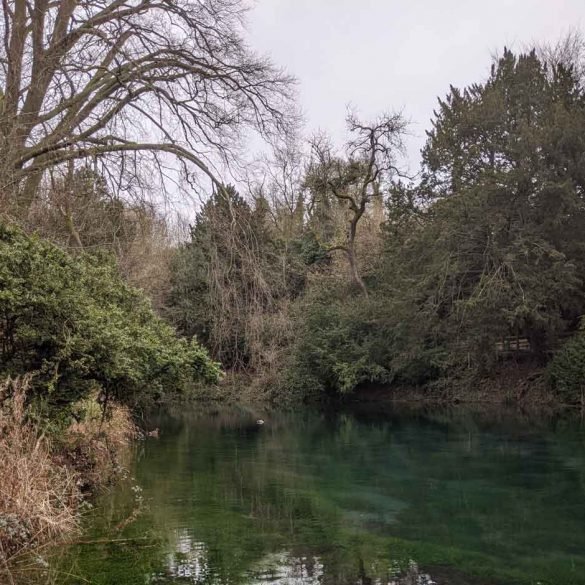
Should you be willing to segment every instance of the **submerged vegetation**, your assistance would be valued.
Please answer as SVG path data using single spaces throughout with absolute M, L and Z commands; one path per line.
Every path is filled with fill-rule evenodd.
M 113 530 L 135 505 L 131 487 L 122 485 L 93 510 L 90 534 L 55 562 L 56 582 L 74 584 L 88 577 L 95 585 L 191 582 L 245 584 L 261 582 L 342 585 L 377 582 L 410 585 L 433 582 L 444 584 L 584 585 L 585 579 L 585 535 L 581 529 L 585 514 L 580 487 L 584 478 L 583 429 L 576 417 L 522 415 L 519 411 L 477 406 L 455 409 L 437 405 L 364 405 L 343 411 L 311 409 L 283 411 L 195 406 L 155 414 L 151 425 L 161 427 L 161 439 L 144 444 L 131 469 L 151 506 L 121 533 Z M 420 580 L 406 578 L 411 560 L 419 564 Z M 255 417 L 266 416 L 265 426 L 258 428 Z

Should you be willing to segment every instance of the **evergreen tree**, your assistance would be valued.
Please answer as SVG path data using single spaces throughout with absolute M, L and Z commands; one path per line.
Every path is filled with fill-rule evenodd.
M 445 100 L 441 100 L 423 154 L 423 179 L 415 191 L 424 225 L 406 245 L 405 253 L 414 263 L 410 275 L 417 274 L 415 298 L 437 318 L 442 340 L 486 368 L 494 363 L 496 340 L 509 336 L 527 337 L 533 354 L 544 360 L 549 350 L 557 346 L 558 335 L 574 327 L 585 306 L 582 291 L 585 274 L 585 96 L 576 76 L 568 65 L 546 67 L 533 52 L 516 56 L 508 49 L 494 65 L 487 81 L 459 91 L 453 87 Z

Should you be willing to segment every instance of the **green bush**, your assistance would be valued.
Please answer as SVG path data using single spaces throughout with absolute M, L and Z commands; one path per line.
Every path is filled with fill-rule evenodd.
M 573 403 L 578 402 L 585 403 L 585 323 L 583 323 L 580 331 L 564 345 L 564 347 L 558 352 L 548 366 L 548 378 L 552 387 L 564 401 Z
M 66 407 L 97 387 L 110 396 L 129 403 L 147 395 L 156 396 L 166 391 L 181 391 L 194 381 L 217 381 L 220 372 L 219 367 L 196 341 L 177 338 L 173 329 L 156 316 L 144 294 L 125 283 L 119 275 L 114 260 L 108 256 L 83 254 L 73 256 L 54 245 L 35 236 L 28 236 L 15 227 L 0 224 L 0 377 L 35 372 L 34 397 L 52 406 Z
M 289 394 L 293 391 L 304 396 L 317 395 L 322 392 L 347 395 L 366 383 L 403 386 L 424 385 L 438 378 L 444 369 L 445 351 L 443 347 L 434 345 L 419 329 L 413 318 L 398 303 L 394 303 L 382 292 L 372 290 L 368 298 L 351 293 L 340 281 L 323 284 L 297 301 L 293 313 L 293 321 L 296 325 L 295 337 L 286 371 L 286 389 Z
M 385 360 L 378 350 L 382 333 L 378 327 L 372 326 L 370 311 L 371 307 L 360 298 L 347 301 L 332 298 L 328 291 L 307 296 L 299 302 L 296 308 L 299 318 L 295 320 L 298 324 L 295 344 L 292 349 L 291 362 L 288 372 L 288 386 L 298 389 L 305 395 L 317 394 L 321 392 L 348 393 L 364 382 L 389 382 L 392 374 L 383 364 Z

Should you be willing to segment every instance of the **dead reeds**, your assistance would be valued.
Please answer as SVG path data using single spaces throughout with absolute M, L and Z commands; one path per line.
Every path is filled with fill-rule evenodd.
M 0 564 L 5 564 L 15 555 L 35 544 L 59 538 L 77 528 L 76 512 L 79 502 L 78 477 L 76 472 L 70 468 L 57 465 L 52 454 L 51 442 L 26 416 L 26 395 L 30 380 L 29 376 L 4 381 L 0 387 Z
M 101 486 L 122 470 L 120 463 L 121 454 L 135 433 L 130 411 L 126 407 L 112 404 L 105 413 L 93 395 L 76 404 L 78 422 L 71 424 L 65 431 L 53 436 L 47 436 L 29 414 L 27 404 L 27 393 L 30 387 L 31 376 L 24 376 L 0 382 L 0 582 L 4 575 L 10 577 L 10 569 L 15 560 L 34 550 L 58 542 L 75 533 L 79 527 L 79 511 L 84 494 Z

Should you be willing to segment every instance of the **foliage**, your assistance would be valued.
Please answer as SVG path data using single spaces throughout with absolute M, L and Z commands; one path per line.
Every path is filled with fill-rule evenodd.
M 575 328 L 579 315 L 584 311 L 585 184 L 582 172 L 585 150 L 582 132 L 585 127 L 585 94 L 569 66 L 546 67 L 533 52 L 517 56 L 507 50 L 495 64 L 487 81 L 462 90 L 452 88 L 446 100 L 441 100 L 423 155 L 423 173 L 421 182 L 412 186 L 397 185 L 388 199 L 389 208 L 385 234 L 385 250 L 379 280 L 391 296 L 410 309 L 411 321 L 435 346 L 447 352 L 446 371 L 453 372 L 468 369 L 484 375 L 498 366 L 497 343 L 508 337 L 528 339 L 530 359 L 544 363 L 564 335 Z
M 580 402 L 582 406 L 585 405 L 585 326 L 582 325 L 580 332 L 567 342 L 559 352 L 555 355 L 548 368 L 548 374 L 552 386 L 563 399 L 568 402 Z
M 110 396 L 129 402 L 146 395 L 155 396 L 164 391 L 179 390 L 196 380 L 216 381 L 219 375 L 218 365 L 212 362 L 205 351 L 195 340 L 177 339 L 171 327 L 155 316 L 148 301 L 142 293 L 123 282 L 113 261 L 104 254 L 71 256 L 59 248 L 35 236 L 28 236 L 16 228 L 3 224 L 0 228 L 0 316 L 1 361 L 0 372 L 3 376 L 35 372 L 33 391 L 37 399 L 52 406 L 68 406 L 97 387 Z
M 441 105 L 423 153 L 423 179 L 418 189 L 418 199 L 428 201 L 422 230 L 416 231 L 414 239 L 419 253 L 426 258 L 417 294 L 431 302 L 448 338 L 454 339 L 482 366 L 493 364 L 495 341 L 506 336 L 526 337 L 536 358 L 542 359 L 557 345 L 558 336 L 573 327 L 585 307 L 582 289 L 585 276 L 585 176 L 582 169 L 585 158 L 585 95 L 572 70 L 560 64 L 548 69 L 533 52 L 517 56 L 508 51 L 493 65 L 489 80 L 461 91 L 454 88 Z
M 259 197 L 251 206 L 231 186 L 209 200 L 199 214 L 191 231 L 191 240 L 178 250 L 172 268 L 172 288 L 168 303 L 170 319 L 183 334 L 196 335 L 209 347 L 214 357 L 228 368 L 258 368 L 269 359 L 265 354 L 269 349 L 276 350 L 284 331 L 278 332 L 278 323 L 272 322 L 272 317 L 284 308 L 288 299 L 297 295 L 304 284 L 304 268 L 303 257 L 313 257 L 319 254 L 312 241 L 301 239 L 285 242 L 269 227 L 267 202 Z
M 305 388 L 307 394 L 323 391 L 347 393 L 353 390 L 360 382 L 385 382 L 390 380 L 390 372 L 375 361 L 376 348 L 380 333 L 368 321 L 368 315 L 363 312 L 356 313 L 349 310 L 345 303 L 323 296 L 306 299 L 298 311 L 304 314 L 293 348 L 292 365 L 289 374 L 297 385 Z
M 383 251 L 366 277 L 372 299 L 360 302 L 349 290 L 339 295 L 340 281 L 323 294 L 307 294 L 299 318 L 303 321 L 293 348 L 293 373 L 299 381 L 319 388 L 348 391 L 369 380 L 421 385 L 442 376 L 484 375 L 494 371 L 501 362 L 497 347 L 505 338 L 525 338 L 530 346 L 525 357 L 538 363 L 545 362 L 566 334 L 574 330 L 580 314 L 584 313 L 585 251 L 585 94 L 570 64 L 544 64 L 534 52 L 518 55 L 506 50 L 493 66 L 488 80 L 461 90 L 452 87 L 447 99 L 441 100 L 423 154 L 422 179 L 417 183 L 393 185 L 386 194 L 386 219 L 383 236 Z M 568 350 L 577 369 L 581 367 L 574 350 Z
M 25 220 L 17 216 L 15 219 L 25 226 L 27 231 L 34 231 L 43 237 L 58 245 L 69 249 L 90 251 L 105 250 L 116 258 L 122 275 L 127 282 L 143 290 L 152 301 L 156 310 L 160 309 L 168 288 L 171 247 L 170 230 L 164 218 L 155 207 L 143 198 L 124 198 L 110 189 L 103 175 L 87 165 L 69 169 L 64 175 L 52 172 L 50 179 L 42 184 L 38 195 Z
M 294 396 L 350 392 L 367 383 L 415 385 L 481 377 L 494 373 L 508 357 L 537 366 L 545 365 L 565 337 L 574 333 L 585 308 L 585 90 L 576 65 L 566 58 L 542 60 L 535 51 L 519 54 L 506 50 L 494 63 L 487 79 L 463 89 L 453 88 L 439 103 L 423 153 L 419 180 L 392 183 L 400 142 L 390 144 L 384 173 L 376 171 L 380 152 L 355 157 L 355 145 L 367 149 L 375 145 L 375 129 L 359 125 L 360 132 L 374 132 L 369 142 L 350 142 L 345 158 L 336 154 L 326 140 L 314 138 L 303 176 L 279 200 L 278 191 L 249 202 L 234 193 L 211 200 L 199 215 L 189 243 L 177 254 L 171 307 L 175 322 L 183 332 L 196 333 L 228 367 L 250 369 L 261 376 L 267 369 L 280 372 L 280 393 Z M 510 339 L 523 341 L 525 353 L 504 353 Z M 391 135 L 399 140 L 402 125 Z
M 335 282 L 336 293 L 326 287 L 311 292 L 296 306 L 293 316 L 297 322 L 288 370 L 287 387 L 305 395 L 314 395 L 320 392 L 347 394 L 366 384 L 394 384 L 417 386 L 435 379 L 439 374 L 443 365 L 441 351 L 409 329 L 408 316 L 401 313 L 402 308 L 396 304 L 390 304 L 387 298 L 376 289 L 366 300 L 357 303 L 342 283 Z

